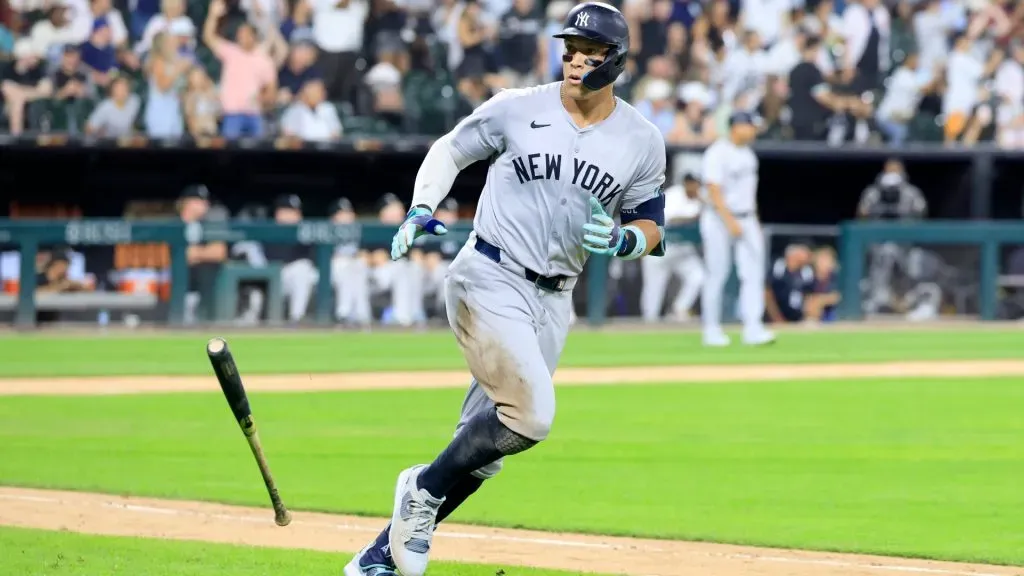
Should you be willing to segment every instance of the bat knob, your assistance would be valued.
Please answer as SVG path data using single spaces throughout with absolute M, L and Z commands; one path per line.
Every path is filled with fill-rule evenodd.
M 225 340 L 221 338 L 213 338 L 208 341 L 207 348 L 208 354 L 219 354 L 223 352 L 226 348 L 227 344 Z
M 291 521 L 291 514 L 286 510 L 275 516 L 275 523 L 279 526 L 283 527 L 289 525 Z

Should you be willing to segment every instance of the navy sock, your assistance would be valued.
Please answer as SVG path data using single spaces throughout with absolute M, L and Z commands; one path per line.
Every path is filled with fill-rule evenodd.
M 446 497 L 449 491 L 463 478 L 472 472 L 505 456 L 521 452 L 538 443 L 509 429 L 498 419 L 496 409 L 492 409 L 475 415 L 438 457 L 418 477 L 418 487 L 438 498 Z
M 446 518 L 475 492 L 479 489 L 484 480 L 472 475 L 467 475 L 456 484 L 449 492 L 439 510 L 436 522 L 439 523 Z M 373 545 L 364 557 L 363 566 L 378 564 L 395 567 L 389 548 L 389 530 L 390 522 L 378 536 Z

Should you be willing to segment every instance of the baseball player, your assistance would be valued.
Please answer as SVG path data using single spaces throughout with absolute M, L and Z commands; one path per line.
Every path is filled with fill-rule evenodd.
M 662 258 L 646 258 L 641 260 L 641 270 L 643 281 L 640 304 L 643 319 L 648 322 L 656 322 L 660 317 L 666 288 L 673 274 L 678 275 L 681 281 L 680 289 L 673 302 L 671 315 L 674 320 L 687 321 L 704 282 L 704 265 L 696 246 L 690 242 L 666 242 L 666 256 Z M 689 172 L 683 176 L 683 183 L 665 189 L 665 217 L 668 225 L 682 225 L 695 221 L 701 211 L 700 194 L 700 181 Z
M 765 246 L 756 207 L 759 161 L 749 145 L 756 135 L 754 120 L 750 113 L 738 112 L 729 117 L 730 134 L 711 145 L 704 153 L 702 170 L 706 193 L 706 209 L 702 212 L 699 222 L 707 274 L 701 297 L 701 309 L 704 344 L 708 346 L 729 346 L 730 340 L 721 327 L 722 294 L 732 266 L 733 254 L 740 283 L 740 314 L 743 325 L 743 340 L 745 344 L 760 345 L 774 342 L 775 336 L 764 327 L 763 319 L 765 308 L 763 285 L 765 278 Z
M 398 475 L 391 524 L 345 567 L 345 576 L 424 575 L 435 526 L 501 469 L 503 457 L 528 450 L 547 437 L 554 419 L 555 397 L 552 378 L 567 336 L 573 288 L 590 253 L 633 260 L 651 253 L 663 255 L 665 144 L 659 130 L 612 92 L 614 80 L 624 71 L 629 44 L 627 22 L 610 4 L 588 2 L 573 7 L 558 38 L 564 39 L 563 81 L 498 93 L 431 146 L 416 177 L 411 210 L 392 241 L 392 258 L 401 258 L 420 234 L 444 234 L 448 229 L 432 215 L 461 170 L 478 161 L 489 160 L 488 176 L 475 214 L 473 231 L 449 268 L 445 289 L 447 317 L 473 376 L 452 441 L 431 464 L 413 466 Z
M 372 312 L 370 299 L 369 256 L 365 250 L 360 249 L 358 241 L 337 245 L 332 256 L 331 265 L 331 277 L 335 295 L 335 318 L 341 323 L 356 327 L 367 327 L 372 321 Z M 350 200 L 343 197 L 332 203 L 328 211 L 331 221 L 336 224 L 354 224 L 358 218 Z
M 441 311 L 444 306 L 444 289 L 445 279 L 449 266 L 461 247 L 459 243 L 440 236 L 426 235 L 419 238 L 415 245 L 423 252 L 422 267 L 424 278 L 424 295 L 432 297 L 435 302 L 435 309 Z M 445 198 L 434 212 L 435 218 L 449 225 L 458 221 L 458 204 L 454 198 Z

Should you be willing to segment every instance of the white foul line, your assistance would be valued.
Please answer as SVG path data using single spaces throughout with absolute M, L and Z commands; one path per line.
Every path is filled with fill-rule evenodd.
M 758 555 L 741 553 L 719 555 L 727 558 L 784 563 L 827 566 L 897 572 L 951 576 L 1006 576 L 1001 574 L 980 572 L 969 572 L 935 568 L 879 564 L 860 563 L 837 560 Z M 449 532 L 440 527 L 437 535 L 455 539 L 484 540 L 564 547 L 615 550 L 623 547 L 593 542 L 580 542 L 548 538 L 535 538 L 508 536 L 493 534 L 478 534 L 458 532 Z M 161 507 L 112 502 L 104 502 L 100 506 L 147 514 L 196 516 L 257 524 L 271 524 L 272 520 L 260 517 L 220 513 L 210 513 Z M 349 524 L 295 520 L 294 524 L 356 532 L 375 533 L 379 530 Z M 21 495 L 0 494 L 0 499 L 19 501 L 60 504 L 61 500 L 56 498 Z M 664 549 L 646 546 L 629 546 L 633 549 L 649 552 L 664 552 Z

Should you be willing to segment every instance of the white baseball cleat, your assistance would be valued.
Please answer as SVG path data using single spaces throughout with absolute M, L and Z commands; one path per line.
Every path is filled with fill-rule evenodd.
M 402 472 L 399 476 L 396 488 L 393 513 L 389 535 L 390 551 L 394 562 L 403 576 L 423 576 L 426 570 L 429 558 L 429 553 L 438 511 L 444 500 L 435 498 L 426 491 L 417 487 L 418 476 L 425 469 L 427 465 L 417 465 Z
M 743 343 L 747 345 L 758 346 L 771 344 L 776 341 L 776 337 L 774 333 L 766 329 L 761 329 L 761 330 L 750 335 L 744 334 Z
M 713 331 L 705 332 L 703 336 L 703 342 L 704 346 L 713 347 L 728 347 L 731 343 L 731 339 L 724 332 L 720 331 Z

